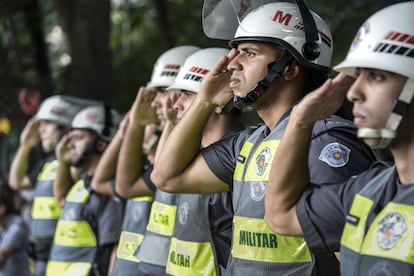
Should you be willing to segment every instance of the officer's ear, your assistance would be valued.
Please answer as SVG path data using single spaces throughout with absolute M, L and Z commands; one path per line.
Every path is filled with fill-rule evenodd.
M 102 140 L 98 139 L 96 142 L 95 147 L 98 153 L 103 153 L 105 150 L 108 144 L 108 143 Z
M 284 71 L 283 76 L 285 80 L 291 80 L 293 79 L 299 74 L 300 70 L 300 66 L 296 65 L 289 65 L 287 66 L 286 66 Z

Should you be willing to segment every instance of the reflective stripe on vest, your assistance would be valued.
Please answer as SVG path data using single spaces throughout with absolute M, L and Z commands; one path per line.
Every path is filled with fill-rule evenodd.
M 135 270 L 137 269 L 137 265 L 140 261 L 134 254 L 136 253 L 143 240 L 146 226 L 149 218 L 149 215 L 153 198 L 149 196 L 142 197 L 136 197 L 128 200 L 125 209 L 122 230 L 117 249 L 117 254 L 114 265 L 113 272 L 113 276 L 125 274 L 125 271 Z
M 88 222 L 84 221 L 69 221 L 59 220 L 57 225 L 56 232 L 54 240 L 54 244 L 65 246 L 73 246 L 77 247 L 86 246 L 96 246 L 96 241 L 95 236 Z
M 367 225 L 367 219 L 373 211 L 375 203 L 383 194 L 388 181 L 390 180 L 396 168 L 392 167 L 385 170 L 372 179 L 355 197 L 348 215 L 341 240 L 341 273 L 344 275 L 363 275 L 383 273 L 385 275 L 411 275 L 414 271 L 414 187 L 409 187 L 405 192 L 386 204 L 384 208 L 377 214 L 371 225 Z
M 146 230 L 166 236 L 171 236 L 173 232 L 174 223 L 176 210 L 176 206 L 165 204 L 158 202 L 154 202 L 152 206 L 150 219 Z
M 118 248 L 117 251 L 117 258 L 130 261 L 133 262 L 138 263 L 140 262 L 138 258 L 134 256 L 139 246 L 142 242 L 144 235 L 132 232 L 124 231 L 121 232 Z
M 32 217 L 31 224 L 31 236 L 39 238 L 53 238 L 57 221 L 61 213 L 61 208 L 58 203 L 53 194 L 53 182 L 56 176 L 56 172 L 58 161 L 54 160 L 47 163 L 43 166 L 42 172 L 38 175 L 35 187 L 35 193 L 31 213 Z
M 214 259 L 210 242 L 200 242 L 180 241 L 175 238 L 172 238 L 168 261 L 166 270 L 168 274 L 175 275 L 216 275 L 215 268 Z
M 51 252 L 48 267 L 49 275 L 59 275 L 55 271 L 63 271 L 63 272 L 87 268 L 88 272 L 95 259 L 97 241 L 94 233 L 90 226 L 84 219 L 82 215 L 85 205 L 89 201 L 90 194 L 85 188 L 83 180 L 78 180 L 68 193 L 61 217 L 57 224 L 54 241 Z M 78 275 L 88 275 L 87 274 L 76 274 Z
M 245 218 L 236 216 L 234 217 L 233 240 L 233 257 L 241 259 L 258 261 L 259 262 L 282 262 L 311 262 L 312 258 L 309 250 L 303 238 L 277 235 L 267 226 L 263 219 Z
M 46 274 L 52 276 L 52 275 L 67 276 L 74 276 L 72 275 L 80 276 L 85 275 L 83 276 L 89 275 L 89 273 L 91 269 L 91 264 L 89 263 L 83 263 L 79 262 L 75 263 L 70 263 L 54 261 L 49 261 L 47 265 Z
M 154 201 L 151 208 L 150 218 L 146 230 L 144 238 L 135 256 L 143 262 L 160 266 L 166 266 L 171 239 L 175 221 L 176 207 L 176 195 L 171 193 L 167 193 L 160 190 L 156 190 Z
M 210 195 L 186 194 L 177 194 L 177 201 L 178 208 L 176 216 L 176 221 L 170 247 L 166 271 L 170 274 L 179 276 L 184 275 L 216 275 L 216 269 L 220 269 L 215 264 L 209 223 L 208 207 Z
M 47 197 L 35 197 L 33 201 L 32 214 L 32 219 L 54 219 L 54 220 L 58 219 L 61 213 L 61 209 L 57 202 L 55 198 Z
M 260 275 L 272 275 L 276 273 L 282 275 L 305 275 L 313 270 L 314 262 L 312 255 L 303 238 L 277 235 L 267 226 L 264 220 L 264 195 L 274 155 L 278 147 L 286 126 L 288 119 L 287 117 L 272 130 L 270 134 L 263 138 L 266 128 L 265 124 L 256 130 L 243 145 L 239 155 L 234 174 L 233 195 L 234 215 L 232 248 L 229 275 L 246 275 L 253 273 Z M 249 272 L 244 271 L 244 266 L 250 266 Z M 242 259 L 243 265 L 238 264 Z

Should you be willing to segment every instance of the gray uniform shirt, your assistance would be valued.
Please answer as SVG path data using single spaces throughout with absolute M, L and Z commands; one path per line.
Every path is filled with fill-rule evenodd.
M 0 268 L 0 276 L 9 276 L 19 275 L 23 276 L 27 275 L 31 275 L 29 271 L 29 264 L 27 252 L 28 241 L 29 231 L 27 226 L 24 222 L 22 218 L 17 215 L 11 214 L 6 217 L 4 225 L 4 229 L 0 232 L 0 248 L 11 248 L 12 250 L 11 254 L 7 258 L 3 265 Z
M 389 165 L 382 162 L 377 162 L 372 165 L 370 169 L 352 178 L 345 182 L 332 185 L 323 185 L 316 187 L 309 187 L 302 196 L 297 205 L 297 215 L 306 240 L 309 247 L 315 252 L 339 252 L 340 240 L 348 212 L 351 207 L 354 197 L 369 181 Z M 381 201 L 384 204 L 393 198 L 399 189 L 404 189 L 395 184 L 395 178 L 387 184 L 385 192 Z

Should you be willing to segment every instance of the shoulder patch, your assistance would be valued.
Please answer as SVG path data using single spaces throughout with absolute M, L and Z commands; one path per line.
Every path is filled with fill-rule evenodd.
M 319 156 L 320 160 L 326 163 L 330 166 L 336 168 L 345 166 L 348 163 L 351 150 L 346 146 L 342 144 L 336 142 L 328 144 L 324 147 Z
M 402 215 L 398 213 L 392 213 L 387 215 L 378 223 L 377 236 L 379 246 L 384 250 L 389 250 L 393 248 L 402 237 L 404 233 L 408 228 L 407 223 Z

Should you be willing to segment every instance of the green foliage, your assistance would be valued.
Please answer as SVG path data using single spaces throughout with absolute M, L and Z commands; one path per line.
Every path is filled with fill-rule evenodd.
M 311 9 L 320 15 L 328 24 L 331 30 L 334 42 L 334 48 L 332 64 L 335 65 L 345 58 L 347 52 L 351 42 L 359 27 L 371 14 L 380 9 L 391 4 L 400 2 L 402 1 L 378 0 L 351 0 L 353 1 L 345 0 L 338 0 L 334 1 L 328 0 L 316 0 L 312 1 L 305 1 Z
M 158 18 L 152 1 L 144 0 L 134 4 L 130 4 L 127 8 L 123 7 L 114 8 L 112 15 L 112 20 L 113 24 L 111 45 L 114 57 L 113 63 L 116 94 L 121 96 L 116 99 L 116 104 L 122 111 L 126 111 L 134 98 L 139 86 L 146 84 L 150 78 L 154 63 L 159 55 L 170 47 L 189 44 L 204 47 L 211 47 L 215 46 L 224 47 L 228 47 L 225 41 L 215 41 L 207 38 L 202 31 L 201 20 L 201 15 L 202 1 L 175 0 L 165 1 L 167 10 L 168 32 L 173 35 L 174 41 L 172 45 L 165 45 L 157 22 Z M 129 29 L 128 33 L 123 32 L 123 29 Z
M 122 111 L 127 111 L 140 85 L 145 85 L 150 78 L 153 64 L 159 55 L 168 48 L 178 45 L 191 44 L 203 47 L 228 47 L 226 42 L 207 38 L 202 31 L 201 18 L 202 0 L 113 0 L 111 16 L 112 27 L 111 32 L 111 41 L 114 87 L 116 96 L 113 105 Z M 28 6 L 19 1 L 20 5 L 7 6 L 0 20 L 0 56 L 4 60 L 0 69 L 1 88 L 16 101 L 15 93 L 23 84 L 38 85 L 40 81 L 33 50 L 31 38 L 25 18 Z M 400 1 L 380 0 L 335 0 L 307 0 L 307 4 L 327 21 L 332 30 L 334 41 L 333 64 L 337 64 L 344 57 L 358 27 L 371 13 L 385 6 Z M 54 90 L 47 93 L 65 93 L 67 89 L 71 67 L 63 62 L 63 54 L 70 54 L 70 42 L 66 41 L 64 35 L 60 43 L 52 43 L 50 37 L 59 22 L 59 15 L 52 0 L 43 0 L 39 2 L 45 37 L 48 42 L 48 58 L 52 70 L 51 77 L 53 81 Z M 159 17 L 156 3 L 164 5 L 165 13 L 164 19 Z M 9 105 L 4 106 L 5 101 L 1 97 L 1 104 L 9 111 Z M 168 24 L 165 28 L 160 24 L 164 21 Z

